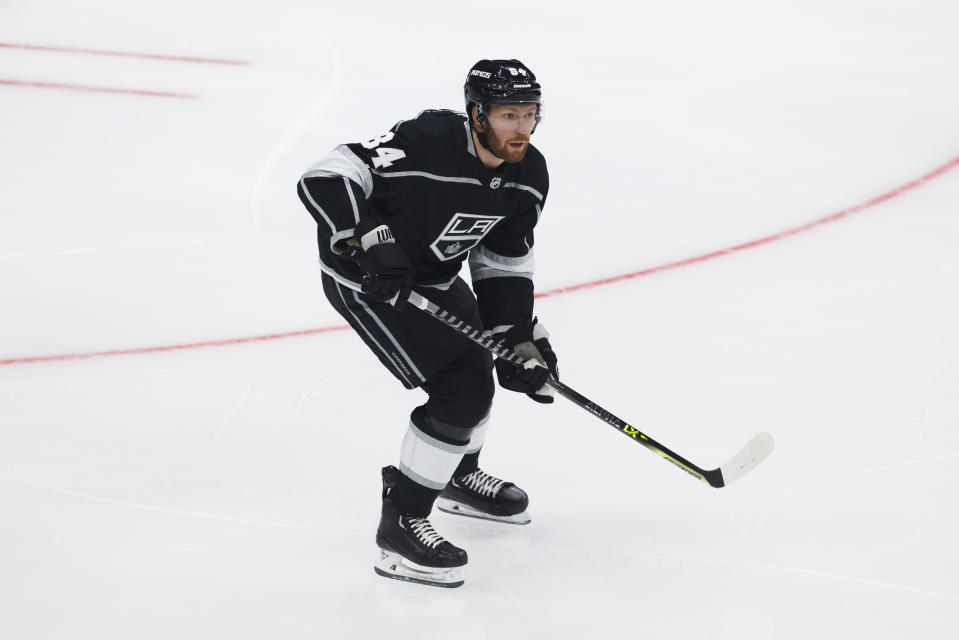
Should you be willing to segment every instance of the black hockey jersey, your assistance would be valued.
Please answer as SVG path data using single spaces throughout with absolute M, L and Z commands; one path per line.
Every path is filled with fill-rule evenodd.
M 362 276 L 356 263 L 345 256 L 345 241 L 353 236 L 353 229 L 360 219 L 371 217 L 388 225 L 413 266 L 416 286 L 449 288 L 467 257 L 480 310 L 486 328 L 530 319 L 533 305 L 533 230 L 541 214 L 548 190 L 548 173 L 543 155 L 530 144 L 524 161 L 489 169 L 479 159 L 465 114 L 433 109 L 394 126 L 389 132 L 365 142 L 340 145 L 310 168 L 298 183 L 299 196 L 318 224 L 320 264 L 323 271 L 344 285 L 359 291 Z

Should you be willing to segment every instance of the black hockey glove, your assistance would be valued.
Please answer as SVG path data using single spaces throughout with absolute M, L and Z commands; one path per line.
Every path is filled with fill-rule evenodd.
M 400 246 L 396 244 L 389 226 L 371 219 L 364 219 L 357 224 L 354 231 L 354 238 L 360 243 L 362 250 L 356 246 L 349 256 L 356 260 L 364 274 L 362 279 L 361 292 L 377 301 L 387 302 L 394 298 L 401 290 L 410 286 L 413 280 L 413 270 L 408 258 Z M 398 298 L 397 309 L 401 306 Z
M 535 317 L 531 323 L 516 324 L 502 332 L 493 332 L 492 337 L 499 339 L 500 343 L 527 361 L 525 368 L 520 368 L 505 359 L 496 358 L 495 365 L 500 386 L 509 390 L 525 393 L 532 399 L 541 403 L 554 403 L 553 389 L 545 384 L 551 374 L 557 381 L 559 378 L 556 355 L 549 342 L 549 335 L 544 326 Z

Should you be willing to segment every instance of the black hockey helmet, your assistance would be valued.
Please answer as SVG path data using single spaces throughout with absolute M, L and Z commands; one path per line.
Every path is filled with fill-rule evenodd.
M 540 117 L 541 105 L 541 87 L 532 71 L 517 59 L 502 60 L 489 60 L 483 59 L 474 64 L 468 73 L 464 87 L 465 100 L 467 114 L 471 119 L 473 106 L 478 107 L 479 118 L 486 117 L 490 104 L 537 104 L 537 123 Z

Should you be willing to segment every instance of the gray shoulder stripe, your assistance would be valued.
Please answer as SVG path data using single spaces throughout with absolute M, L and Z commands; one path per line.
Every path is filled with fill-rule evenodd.
M 305 173 L 301 176 L 302 179 L 317 178 L 338 178 L 343 177 L 341 174 L 326 170 L 320 169 L 316 169 L 314 170 L 310 170 Z
M 515 188 L 527 191 L 533 194 L 538 200 L 543 201 L 543 195 L 537 190 L 530 186 L 517 183 L 513 182 L 508 182 L 502 186 L 507 187 Z
M 482 187 L 482 183 L 478 180 L 473 178 L 460 177 L 442 176 L 425 172 L 415 171 L 393 172 L 385 172 L 377 170 L 371 170 L 376 175 L 385 178 L 408 177 L 421 177 L 444 182 L 454 182 L 478 185 Z
M 339 176 L 347 178 L 362 186 L 364 193 L 367 198 L 371 195 L 373 187 L 372 177 L 368 166 L 345 145 L 340 145 L 313 164 L 302 178 Z
M 365 194 L 368 199 L 372 193 L 373 187 L 370 169 L 364 161 L 345 145 L 339 145 L 336 149 L 354 168 L 359 179 L 355 181 L 362 185 Z M 353 177 L 348 175 L 345 177 Z

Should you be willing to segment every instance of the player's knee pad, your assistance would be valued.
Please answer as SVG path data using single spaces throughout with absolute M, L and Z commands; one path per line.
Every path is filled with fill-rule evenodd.
M 398 498 L 411 513 L 428 513 L 436 494 L 443 488 L 465 455 L 472 451 L 471 446 L 483 439 L 477 437 L 484 433 L 494 389 L 491 363 L 475 354 L 460 357 L 426 382 L 423 387 L 429 395 L 427 403 L 415 408 L 410 417 L 410 425 L 403 442 L 399 468 L 407 481 Z
M 424 406 L 430 418 L 453 428 L 471 430 L 481 423 L 489 414 L 495 387 L 492 371 L 492 360 L 488 353 L 470 349 L 421 386 L 429 393 L 429 399 Z
M 416 407 L 411 414 L 410 419 L 411 425 L 421 433 L 440 442 L 453 446 L 461 446 L 466 444 L 470 441 L 475 425 L 469 426 L 447 422 L 432 415 L 427 404 Z
M 412 412 L 409 426 L 401 447 L 399 468 L 406 481 L 400 483 L 395 498 L 399 508 L 405 509 L 404 513 L 420 516 L 427 515 L 437 494 L 444 488 L 467 451 L 472 430 L 455 427 L 438 421 L 429 416 L 425 406 L 419 406 Z

